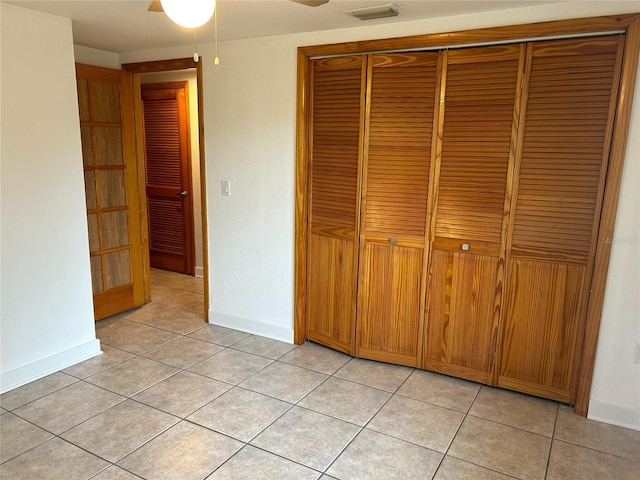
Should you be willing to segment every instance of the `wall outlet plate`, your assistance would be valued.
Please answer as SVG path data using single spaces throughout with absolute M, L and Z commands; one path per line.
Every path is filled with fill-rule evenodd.
M 640 364 L 640 343 L 637 343 L 635 347 L 634 363 L 639 364 Z

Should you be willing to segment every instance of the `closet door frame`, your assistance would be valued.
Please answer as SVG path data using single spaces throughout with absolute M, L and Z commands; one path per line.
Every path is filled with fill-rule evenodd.
M 315 57 L 354 54 L 411 49 L 430 49 L 446 46 L 452 47 L 486 42 L 499 43 L 560 36 L 578 36 L 592 33 L 625 32 L 625 47 L 615 122 L 610 151 L 609 165 L 599 223 L 598 246 L 596 250 L 586 317 L 577 386 L 575 409 L 580 416 L 587 414 L 610 255 L 613 234 L 628 135 L 640 47 L 640 14 L 629 14 L 558 21 L 444 33 L 303 47 L 299 47 L 297 56 L 296 165 L 294 320 L 294 341 L 299 344 L 304 341 L 306 329 L 306 309 L 308 236 L 307 238 L 308 208 L 309 154 L 310 76 L 311 59 Z

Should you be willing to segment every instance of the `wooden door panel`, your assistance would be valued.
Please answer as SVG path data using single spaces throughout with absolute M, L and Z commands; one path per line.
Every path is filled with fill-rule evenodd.
M 497 332 L 492 321 L 497 305 L 495 305 L 498 264 L 498 257 L 446 251 L 435 251 L 432 258 L 432 274 L 430 280 L 430 302 L 426 335 L 425 356 L 425 368 L 474 381 L 488 384 L 492 382 L 491 373 Z
M 352 355 L 355 323 L 357 260 L 358 251 L 360 171 L 362 148 L 365 63 L 363 56 L 314 60 L 312 68 L 312 90 L 310 124 L 311 166 L 309 192 L 308 251 L 306 325 L 305 337 Z
M 523 47 L 517 46 L 486 47 L 449 52 L 443 81 L 445 90 L 440 158 L 437 165 L 439 180 L 432 235 L 432 258 L 429 273 L 428 311 L 424 359 L 425 368 L 484 383 L 493 383 L 495 350 L 500 312 L 508 210 L 511 200 L 511 181 L 516 145 L 517 118 L 524 53 Z
M 144 302 L 141 256 L 140 223 L 138 216 L 129 214 L 138 210 L 135 155 L 130 149 L 127 154 L 126 138 L 133 126 L 125 120 L 132 116 L 123 114 L 124 108 L 134 108 L 124 100 L 126 86 L 121 71 L 77 64 L 77 79 L 86 198 L 88 233 L 91 258 L 90 262 L 95 316 L 97 320 L 140 305 Z
M 355 300 L 355 291 L 353 278 L 355 255 L 355 242 L 351 239 L 340 239 L 312 233 L 309 243 L 309 270 L 308 339 L 347 353 L 352 352 L 353 324 Z
M 570 403 L 574 401 L 574 393 L 592 268 L 614 116 L 617 93 L 617 78 L 622 50 L 621 37 L 563 41 L 542 42 L 532 45 L 531 63 L 528 68 L 526 106 L 523 110 L 522 151 L 517 171 L 516 198 L 512 222 L 511 245 L 507 269 L 505 316 L 501 326 L 498 353 L 498 385 Z
M 362 225 L 360 252 L 356 354 L 361 357 L 406 365 L 416 366 L 420 363 L 425 285 L 423 268 L 431 160 L 431 147 L 437 91 L 438 54 L 433 53 L 410 53 L 370 56 L 370 87 L 366 132 Z
M 194 275 L 195 244 L 193 218 L 191 162 L 189 140 L 189 123 L 187 101 L 187 82 L 171 82 L 173 83 L 142 84 L 142 95 L 144 124 L 146 172 L 146 187 L 148 211 L 150 266 Z M 181 192 L 185 192 L 185 196 L 181 196 Z
M 506 302 L 508 306 L 506 316 L 509 320 L 504 333 L 502 354 L 500 360 L 499 386 L 532 393 L 564 402 L 570 402 L 573 386 L 573 359 L 578 347 L 575 340 L 578 332 L 581 311 L 579 307 L 584 299 L 583 285 L 585 274 L 585 266 L 570 265 L 523 259 L 515 259 L 510 262 L 508 278 L 506 284 Z
M 402 365 L 417 366 L 420 342 L 419 333 L 422 318 L 420 307 L 423 253 L 422 249 L 366 243 L 361 251 L 360 287 L 365 292 L 360 295 L 358 306 L 359 311 L 358 334 L 358 356 Z

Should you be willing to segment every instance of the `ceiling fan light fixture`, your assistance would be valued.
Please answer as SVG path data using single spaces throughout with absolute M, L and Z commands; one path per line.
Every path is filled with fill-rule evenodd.
M 353 16 L 361 20 L 370 20 L 397 16 L 399 12 L 395 4 L 384 4 L 382 5 L 360 8 L 342 11 L 342 13 Z
M 175 23 L 186 28 L 196 28 L 205 24 L 211 17 L 215 9 L 216 4 L 215 0 L 161 0 L 162 7 L 169 18 Z

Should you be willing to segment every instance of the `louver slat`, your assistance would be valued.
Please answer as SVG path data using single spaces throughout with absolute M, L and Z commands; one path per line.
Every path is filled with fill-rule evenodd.
M 598 192 L 602 159 L 612 86 L 612 73 L 615 67 L 617 43 L 614 39 L 609 50 L 580 56 L 547 56 L 534 58 L 530 82 L 517 203 L 512 242 L 513 256 L 525 256 L 531 258 L 563 258 L 585 266 L 589 252 Z
M 444 128 L 436 224 L 436 236 L 461 239 L 467 242 L 479 241 L 499 243 L 501 238 L 506 183 L 512 131 L 513 113 L 517 85 L 518 57 L 511 54 L 510 58 L 473 63 L 455 63 L 449 65 L 447 75 Z
M 175 119 L 179 118 L 177 98 L 170 99 L 156 99 L 144 101 L 144 116 L 145 142 L 147 169 L 147 186 L 169 186 L 180 188 L 181 184 L 181 158 L 179 124 Z
M 344 59 L 319 60 L 314 62 L 312 112 L 312 129 L 311 206 L 311 229 L 342 229 L 353 238 L 357 220 L 357 182 L 361 128 L 360 112 L 362 85 L 362 58 L 352 57 Z
M 374 65 L 370 99 L 369 134 L 364 231 L 366 237 L 379 236 L 405 236 L 422 243 L 425 234 L 434 104 L 437 80 L 436 76 L 437 58 L 436 54 L 421 54 L 412 62 L 403 56 L 394 55 L 384 60 L 374 57 Z

